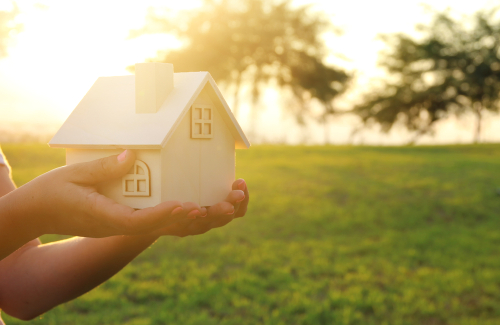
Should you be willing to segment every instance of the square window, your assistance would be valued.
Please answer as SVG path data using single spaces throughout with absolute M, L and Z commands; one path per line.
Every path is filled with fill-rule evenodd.
M 213 108 L 207 105 L 202 105 L 196 104 L 191 107 L 191 138 L 198 139 L 208 139 L 213 138 L 213 114 L 212 110 Z

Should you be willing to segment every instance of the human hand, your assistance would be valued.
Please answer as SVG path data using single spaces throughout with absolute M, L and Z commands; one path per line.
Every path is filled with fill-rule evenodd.
M 164 202 L 154 207 L 137 210 L 118 203 L 98 193 L 95 187 L 98 183 L 123 176 L 130 170 L 135 160 L 135 154 L 129 150 L 125 150 L 122 154 L 108 157 L 89 162 L 76 164 L 59 168 L 42 175 L 5 196 L 1 200 L 10 200 L 2 206 L 20 218 L 24 218 L 26 227 L 30 227 L 39 235 L 48 233 L 53 234 L 63 234 L 90 237 L 102 237 L 114 235 L 126 235 L 145 233 L 161 227 L 175 223 L 188 217 L 181 202 L 175 201 Z
M 163 228 L 157 231 L 153 232 L 155 236 L 168 235 L 182 237 L 202 234 L 214 228 L 222 227 L 236 218 L 243 217 L 246 213 L 249 200 L 249 192 L 246 183 L 243 179 L 237 179 L 232 185 L 232 190 L 225 200 L 209 207 L 207 211 L 206 216 L 202 216 L 204 211 L 196 212 L 199 208 L 192 203 L 184 203 L 185 211 L 190 211 L 189 213 L 192 219 L 183 220 Z

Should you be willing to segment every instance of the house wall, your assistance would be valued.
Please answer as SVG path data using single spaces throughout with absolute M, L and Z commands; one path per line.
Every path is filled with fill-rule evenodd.
M 176 130 L 162 150 L 162 201 L 172 200 L 189 201 L 197 203 L 202 206 L 210 206 L 225 199 L 231 189 L 231 185 L 235 178 L 235 141 L 216 106 L 212 102 L 204 89 L 193 103 L 198 104 L 210 104 L 213 108 L 213 139 L 191 139 L 191 114 L 189 110 L 182 119 Z
M 134 150 L 137 159 L 143 161 L 148 165 L 150 173 L 150 197 L 129 197 L 123 196 L 122 189 L 122 179 L 120 178 L 99 184 L 97 188 L 100 193 L 114 200 L 119 203 L 138 209 L 154 206 L 161 202 L 161 156 L 159 148 L 158 150 Z M 116 155 L 121 153 L 124 149 L 66 149 L 66 165 L 77 163 L 90 161 L 112 155 Z

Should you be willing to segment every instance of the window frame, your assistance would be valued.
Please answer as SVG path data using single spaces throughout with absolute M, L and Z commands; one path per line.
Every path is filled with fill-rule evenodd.
M 214 109 L 212 105 L 202 105 L 196 104 L 191 106 L 191 138 L 196 139 L 209 139 L 213 138 L 214 130 Z M 203 134 L 205 127 L 205 125 L 209 125 L 210 134 Z M 195 116 L 197 108 L 201 110 L 201 118 L 198 118 Z M 205 119 L 204 116 L 205 110 L 209 110 L 209 119 Z M 201 134 L 196 132 L 199 124 L 201 124 Z

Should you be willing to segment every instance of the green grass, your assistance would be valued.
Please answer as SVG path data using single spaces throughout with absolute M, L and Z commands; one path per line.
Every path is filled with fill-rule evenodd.
M 500 196 L 495 192 L 500 186 L 500 145 L 411 147 L 308 147 L 256 146 L 246 151 L 237 151 L 237 176 L 246 179 L 251 192 L 251 205 L 247 216 L 202 236 L 183 238 L 162 238 L 109 281 L 82 297 L 49 311 L 32 324 L 204 324 L 500 324 Z M 42 146 L 3 145 L 3 149 L 13 165 L 15 181 L 20 185 L 42 172 L 63 164 L 65 153 Z M 24 323 L 4 315 L 7 325 Z

